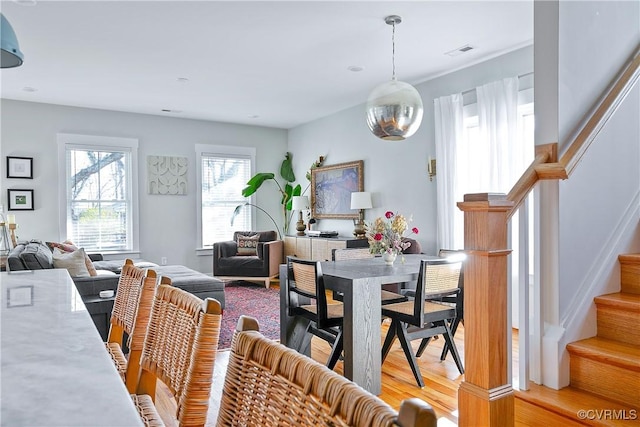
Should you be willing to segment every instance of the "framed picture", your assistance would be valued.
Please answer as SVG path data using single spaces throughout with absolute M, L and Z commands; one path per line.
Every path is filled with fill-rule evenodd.
M 23 157 L 11 157 L 7 156 L 7 178 L 12 178 L 33 179 L 33 158 Z
M 28 190 L 8 189 L 8 198 L 9 210 L 34 210 L 33 195 L 33 190 Z
M 364 191 L 363 168 L 363 160 L 356 161 L 311 169 L 311 197 L 312 217 L 316 219 L 358 219 L 359 212 L 350 208 L 351 193 Z

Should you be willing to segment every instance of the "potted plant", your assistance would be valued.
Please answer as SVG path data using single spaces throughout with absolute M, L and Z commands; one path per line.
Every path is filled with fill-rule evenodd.
M 256 174 L 247 182 L 247 186 L 242 191 L 243 197 L 249 197 L 255 193 L 266 181 L 273 181 L 276 185 L 280 194 L 280 200 L 284 220 L 283 231 L 285 235 L 287 234 L 292 215 L 291 203 L 293 196 L 303 195 L 308 189 L 310 185 L 311 177 L 310 170 L 322 166 L 326 156 L 320 156 L 317 161 L 313 162 L 306 174 L 306 177 L 309 182 L 303 191 L 300 184 L 295 184 L 296 179 L 292 164 L 292 154 L 287 152 L 281 165 L 279 173 L 281 178 L 285 181 L 284 186 L 277 180 L 274 173 L 266 172 L 261 172 Z M 275 224 L 275 220 L 263 208 L 248 202 L 246 202 L 236 207 L 232 216 L 232 221 L 242 208 L 247 205 L 254 206 L 268 215 Z

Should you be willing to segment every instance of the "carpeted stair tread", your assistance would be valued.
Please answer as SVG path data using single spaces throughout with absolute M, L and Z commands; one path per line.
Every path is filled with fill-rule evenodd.
M 568 344 L 567 349 L 572 356 L 574 355 L 609 364 L 633 371 L 640 372 L 640 347 L 605 338 L 597 337 L 593 337 Z

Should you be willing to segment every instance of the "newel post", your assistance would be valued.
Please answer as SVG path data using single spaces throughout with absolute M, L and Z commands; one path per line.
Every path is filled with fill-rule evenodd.
M 465 266 L 464 305 L 464 344 L 465 378 L 458 391 L 459 426 L 490 426 L 501 427 L 514 425 L 514 391 L 509 381 L 507 341 L 507 257 L 511 252 L 507 247 L 507 228 L 508 214 L 515 203 L 508 201 L 505 194 L 465 194 L 464 201 L 457 204 L 464 213 L 464 246 L 468 256 Z

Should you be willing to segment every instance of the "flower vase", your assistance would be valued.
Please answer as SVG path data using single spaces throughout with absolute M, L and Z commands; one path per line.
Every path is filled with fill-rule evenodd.
M 398 255 L 394 252 L 384 252 L 382 255 L 382 257 L 386 265 L 393 265 L 394 262 L 397 256 Z

